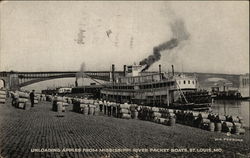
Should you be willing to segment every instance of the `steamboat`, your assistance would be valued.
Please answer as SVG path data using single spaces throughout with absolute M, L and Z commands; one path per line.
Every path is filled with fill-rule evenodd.
M 104 87 L 101 91 L 101 95 L 102 99 L 116 102 L 121 103 L 127 102 L 140 105 L 147 106 L 152 106 L 170 108 L 174 109 L 191 110 L 201 111 L 210 109 L 212 102 L 211 96 L 208 91 L 198 89 L 198 79 L 194 76 L 186 76 L 182 74 L 175 74 L 174 70 L 174 66 L 172 65 L 172 73 L 161 73 L 161 65 L 159 65 L 159 72 L 142 72 L 144 66 L 140 65 L 134 65 L 128 66 L 124 65 L 124 76 L 114 76 L 114 73 L 111 73 L 112 77 L 112 81 Z M 114 65 L 112 65 L 112 72 L 114 72 Z

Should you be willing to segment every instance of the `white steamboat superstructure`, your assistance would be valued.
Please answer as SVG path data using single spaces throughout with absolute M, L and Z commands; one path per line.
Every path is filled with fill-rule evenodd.
M 127 102 L 150 106 L 156 106 L 174 108 L 181 109 L 204 110 L 208 109 L 211 105 L 211 95 L 206 91 L 202 91 L 198 90 L 198 84 L 196 76 L 187 76 L 179 74 L 174 74 L 174 70 L 172 65 L 172 74 L 162 73 L 160 65 L 159 66 L 159 73 L 142 72 L 143 66 L 139 65 L 133 65 L 124 67 L 124 77 L 115 77 L 112 82 L 107 85 L 101 91 L 102 98 L 107 100 L 114 101 L 122 103 Z

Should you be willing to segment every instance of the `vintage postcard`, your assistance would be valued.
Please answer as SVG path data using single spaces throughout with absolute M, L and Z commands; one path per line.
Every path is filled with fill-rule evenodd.
M 250 107 L 249 82 L 249 1 L 244 1 L 1 1 L 0 6 L 0 158 L 155 158 L 178 157 L 250 157 L 249 120 Z

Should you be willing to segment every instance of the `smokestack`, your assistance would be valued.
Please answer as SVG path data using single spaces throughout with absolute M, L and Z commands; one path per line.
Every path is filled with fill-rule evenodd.
M 112 79 L 113 83 L 115 80 L 114 73 L 115 69 L 115 65 L 113 63 L 112 65 Z
M 172 73 L 174 77 L 174 65 L 172 65 Z
M 159 64 L 159 74 L 161 74 L 161 64 Z
M 126 65 L 123 66 L 124 76 L 126 76 Z
M 159 74 L 160 80 L 162 80 L 161 71 L 161 64 L 159 64 Z
M 78 83 L 76 78 L 75 83 L 75 87 L 78 87 Z

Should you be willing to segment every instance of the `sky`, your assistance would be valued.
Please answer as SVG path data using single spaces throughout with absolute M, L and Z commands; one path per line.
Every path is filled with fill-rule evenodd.
M 160 1 L 156 2 L 150 1 L 130 1 L 126 2 L 120 1 L 115 2 L 109 1 L 75 1 L 71 2 L 67 1 L 54 2 L 44 1 L 24 1 L 6 2 L 0 2 L 0 34 L 0 71 L 78 71 L 83 63 L 85 63 L 85 70 L 90 70 L 94 71 L 103 70 L 110 70 L 111 64 L 115 64 L 117 70 L 122 70 L 124 65 L 130 65 L 139 62 L 153 53 L 153 48 L 173 38 L 173 33 L 171 30 L 171 24 L 178 19 L 182 20 L 186 29 L 190 36 L 188 40 L 183 41 L 176 47 L 170 50 L 161 51 L 161 59 L 152 65 L 148 70 L 157 70 L 160 63 L 162 66 L 162 71 L 170 71 L 172 63 L 175 67 L 176 71 L 197 72 L 226 73 L 238 74 L 249 72 L 249 3 L 246 1 L 226 1 L 222 2 L 216 1 L 207 1 L 203 2 L 199 1 L 176 1 L 168 2 Z M 82 43 L 77 43 L 78 35 L 80 30 L 84 30 L 83 34 Z

